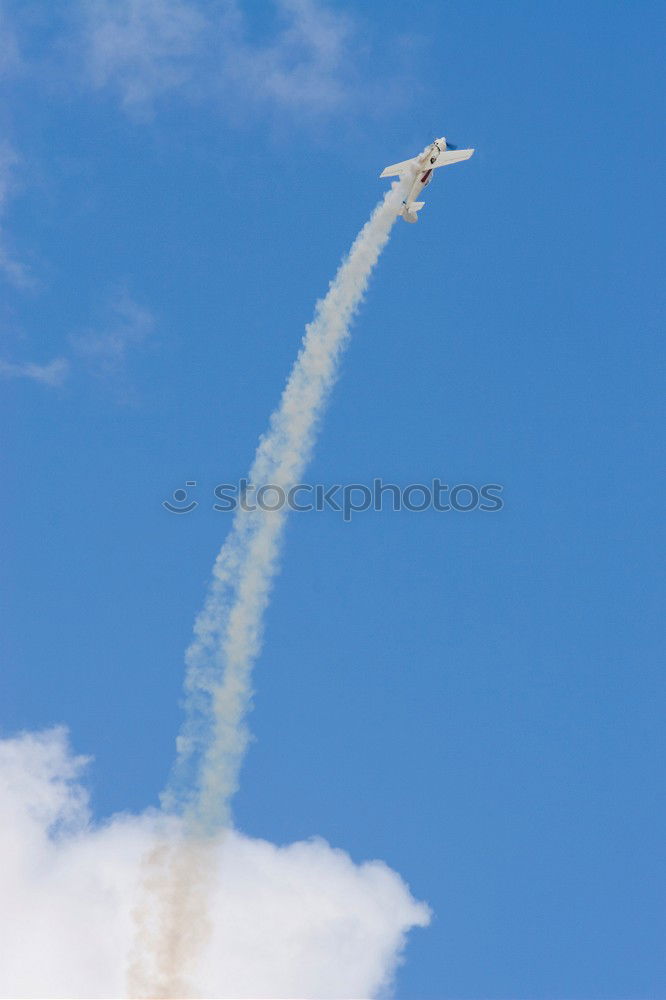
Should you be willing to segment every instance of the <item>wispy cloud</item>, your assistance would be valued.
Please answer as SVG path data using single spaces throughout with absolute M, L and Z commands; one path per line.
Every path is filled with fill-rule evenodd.
M 44 364 L 40 364 L 32 362 L 11 362 L 4 360 L 0 360 L 0 378 L 27 378 L 52 387 L 62 386 L 70 371 L 70 365 L 67 359 L 61 357 Z
M 263 103 L 280 108 L 314 112 L 329 112 L 350 104 L 355 92 L 353 81 L 359 65 L 354 53 L 360 44 L 360 32 L 351 16 L 311 0 L 274 0 L 275 28 L 268 41 L 253 40 L 249 19 L 237 0 L 212 5 L 190 0 L 94 0 L 83 5 L 88 72 L 95 87 L 116 89 L 127 108 L 142 109 L 169 93 L 218 100 Z
M 15 176 L 17 166 L 19 162 L 18 153 L 6 142 L 1 142 L 0 147 L 0 272 L 11 284 L 20 289 L 28 288 L 34 284 L 29 268 L 17 259 L 6 245 L 3 221 L 11 194 L 16 185 Z M 0 46 L 2 45 L 1 24 L 0 26 Z
M 120 399 L 127 403 L 134 395 L 124 382 L 128 359 L 132 352 L 144 346 L 154 333 L 155 320 L 151 311 L 134 301 L 126 292 L 122 292 L 108 305 L 106 320 L 98 327 L 70 336 L 72 358 L 57 357 L 46 363 L 0 359 L 0 379 L 21 378 L 28 379 L 53 387 L 62 386 L 74 368 L 78 367 L 97 377 L 118 378 L 121 385 Z
M 119 374 L 124 368 L 127 358 L 131 351 L 143 346 L 153 333 L 155 326 L 155 319 L 150 311 L 133 300 L 126 292 L 122 292 L 111 304 L 107 321 L 97 329 L 91 329 L 79 334 L 72 335 L 70 339 L 74 353 L 83 361 L 91 373 L 98 376 L 111 376 Z
M 83 4 L 87 53 L 87 63 L 93 84 L 98 87 L 111 86 L 119 91 L 125 106 L 148 104 L 161 95 L 190 83 L 207 36 L 208 19 L 199 8 L 188 0 L 94 0 Z
M 235 29 L 224 49 L 226 79 L 244 87 L 248 95 L 267 100 L 283 106 L 316 111 L 330 111 L 345 105 L 353 98 L 352 81 L 355 74 L 354 50 L 358 43 L 357 26 L 351 17 L 341 12 L 332 10 L 310 0 L 278 0 L 277 7 L 280 26 L 273 39 L 265 44 L 254 44 L 249 40 L 247 23 L 238 7 L 233 4 L 233 22 Z

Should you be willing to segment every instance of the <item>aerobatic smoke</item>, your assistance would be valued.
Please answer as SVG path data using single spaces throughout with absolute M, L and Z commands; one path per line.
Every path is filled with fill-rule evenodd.
M 277 567 L 287 511 L 238 508 L 229 534 L 217 556 L 205 604 L 194 625 L 194 639 L 186 653 L 186 720 L 177 741 L 177 757 L 170 783 L 161 800 L 166 813 L 180 816 L 179 834 L 162 842 L 145 861 L 144 902 L 136 911 L 137 936 L 129 976 L 130 995 L 172 997 L 191 993 L 186 977 L 206 939 L 206 868 L 211 869 L 231 830 L 230 801 L 238 785 L 239 772 L 249 737 L 246 720 L 252 694 L 251 669 L 261 649 L 263 615 Z M 338 370 L 338 362 L 349 335 L 350 324 L 362 300 L 373 269 L 395 223 L 408 179 L 394 182 L 356 238 L 323 299 L 318 302 L 278 406 L 270 418 L 269 429 L 260 441 L 249 476 L 249 483 L 278 485 L 287 491 L 301 479 L 314 444 L 317 425 Z
M 195 621 L 194 639 L 186 654 L 186 721 L 177 742 L 178 755 L 173 778 L 162 800 L 167 810 L 183 805 L 191 823 L 202 833 L 212 833 L 230 823 L 230 800 L 237 787 L 239 768 L 249 740 L 245 720 L 251 695 L 251 669 L 261 647 L 263 614 L 277 566 L 286 512 L 262 510 L 248 511 L 238 508 L 229 534 L 215 562 L 212 581 L 203 609 Z M 339 358 L 349 336 L 350 324 L 367 288 L 369 277 L 388 239 L 402 200 L 404 182 L 394 182 L 355 240 L 324 297 L 317 304 L 313 321 L 307 326 L 302 346 L 285 387 L 278 409 L 271 416 L 268 432 L 261 438 L 249 476 L 251 484 L 274 483 L 286 491 L 301 480 L 313 446 L 318 421 L 337 374 Z

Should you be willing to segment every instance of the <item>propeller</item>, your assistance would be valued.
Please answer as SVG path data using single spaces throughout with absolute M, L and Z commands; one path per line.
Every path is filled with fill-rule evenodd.
M 446 148 L 450 150 L 456 150 L 460 147 L 446 140 Z

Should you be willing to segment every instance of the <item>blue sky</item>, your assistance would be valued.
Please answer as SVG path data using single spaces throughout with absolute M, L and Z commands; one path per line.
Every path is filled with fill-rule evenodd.
M 347 525 L 333 512 L 293 515 L 255 678 L 254 736 L 234 808 L 240 830 L 281 844 L 318 834 L 360 859 L 384 858 L 435 911 L 432 925 L 412 933 L 395 992 L 401 998 L 652 998 L 665 995 L 664 863 L 661 489 L 661 199 L 664 153 L 659 4 L 426 3 L 415 13 L 388 1 L 318 7 L 309 45 L 292 45 L 271 5 L 247 4 L 244 25 L 198 41 L 196 17 L 213 15 L 214 4 L 189 5 L 174 43 L 139 34 L 123 59 L 100 28 L 103 6 L 6 5 L 3 27 L 3 153 L 0 159 L 0 351 L 6 462 L 2 717 L 3 735 L 66 722 L 75 751 L 95 756 L 90 778 L 96 817 L 155 804 L 172 762 L 180 709 L 184 652 L 228 519 L 212 509 L 214 486 L 245 474 L 317 300 L 383 190 L 378 172 L 443 133 L 477 153 L 434 179 L 418 226 L 396 225 L 357 322 L 310 469 L 311 482 L 460 482 L 504 484 L 502 512 L 362 513 Z M 170 515 L 160 504 L 189 479 L 200 507 L 186 516 Z

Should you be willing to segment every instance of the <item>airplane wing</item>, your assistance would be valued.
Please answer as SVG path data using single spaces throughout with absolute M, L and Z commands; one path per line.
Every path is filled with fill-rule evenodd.
M 384 177 L 399 176 L 409 172 L 414 166 L 414 158 L 413 158 L 385 167 L 379 177 Z
M 469 159 L 474 152 L 474 148 L 471 149 L 455 150 L 448 150 L 441 153 L 433 166 L 435 168 Z

